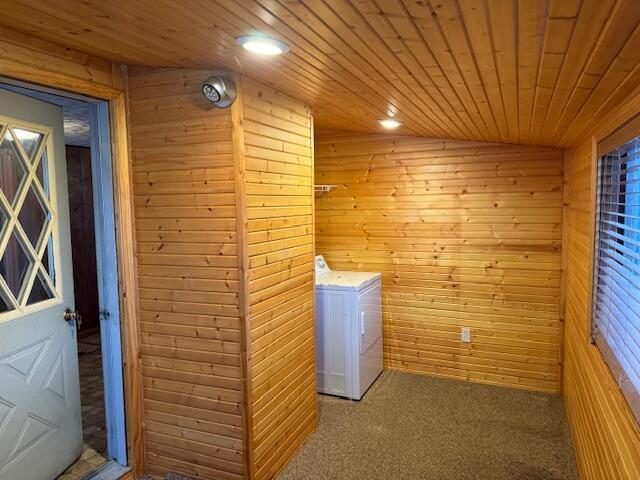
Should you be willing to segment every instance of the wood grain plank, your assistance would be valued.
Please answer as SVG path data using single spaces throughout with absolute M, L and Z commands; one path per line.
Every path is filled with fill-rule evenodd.
M 320 131 L 316 136 L 316 177 L 319 183 L 338 184 L 338 189 L 316 195 L 316 247 L 334 269 L 382 272 L 383 278 L 383 310 L 385 367 L 552 392 L 559 392 L 560 304 L 563 151 L 552 149 L 493 144 L 475 145 L 454 141 Z M 518 175 L 544 175 L 517 194 L 509 186 Z M 492 188 L 480 193 L 468 193 L 471 183 L 478 181 Z M 472 343 L 460 343 L 460 328 L 471 327 Z M 534 164 L 545 170 L 533 173 Z
M 209 72 L 188 70 L 132 68 L 129 82 L 131 135 L 134 177 L 133 189 L 137 225 L 139 294 L 142 320 L 140 330 L 142 344 L 141 371 L 145 388 L 144 416 L 146 428 L 147 471 L 157 473 L 171 472 L 215 478 L 236 479 L 245 477 L 245 410 L 240 289 L 241 272 L 237 267 L 243 256 L 236 225 L 237 214 L 232 120 L 229 110 L 208 110 L 200 91 L 200 82 Z
M 312 348 L 314 340 L 313 315 L 313 132 L 310 111 L 307 107 L 266 86 L 245 79 L 241 82 L 244 117 L 245 169 L 244 184 L 247 226 L 246 264 L 248 359 L 251 405 L 250 438 L 252 479 L 273 478 L 316 425 L 315 406 L 316 402 L 314 357 Z

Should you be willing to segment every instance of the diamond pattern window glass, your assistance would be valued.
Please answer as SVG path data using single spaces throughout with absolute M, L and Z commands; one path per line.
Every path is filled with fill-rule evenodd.
M 14 204 L 18 193 L 23 182 L 26 176 L 25 166 L 21 158 L 15 145 L 15 141 L 9 130 L 6 130 L 0 143 L 0 189 L 9 203 Z
M 42 255 L 41 261 L 45 271 L 48 275 L 53 285 L 56 282 L 53 258 L 53 240 L 51 236 L 50 236 L 45 249 Z
M 10 237 L 4 250 L 0 263 L 0 273 L 14 297 L 18 297 L 26 275 L 31 263 L 23 247 L 14 232 Z
M 37 246 L 41 233 L 47 226 L 51 216 L 47 209 L 39 198 L 38 194 L 32 185 L 28 191 L 19 214 L 18 219 L 25 233 L 33 246 Z
M 45 148 L 40 156 L 40 160 L 37 164 L 36 169 L 36 175 L 48 199 L 50 196 L 50 188 L 48 174 L 48 166 L 47 149 Z
M 11 310 L 10 306 L 7 303 L 2 297 L 1 295 L 0 297 L 0 313 L 3 313 Z
M 54 236 L 52 232 L 55 213 L 51 207 L 50 165 L 48 155 L 48 132 L 12 124 L 0 123 L 0 210 L 0 321 L 2 314 L 16 309 L 20 311 L 30 305 L 56 297 L 54 270 Z
M 42 277 L 40 272 L 36 276 L 33 287 L 27 301 L 27 305 L 29 305 L 45 300 L 52 298 L 53 296 L 51 292 Z
M 29 158 L 29 160 L 33 159 L 35 153 L 43 137 L 41 133 L 34 132 L 27 130 L 19 128 L 13 128 L 15 135 L 18 139 L 23 147 Z
M 4 212 L 2 208 L 0 208 L 0 237 L 4 231 L 7 224 L 8 220 L 7 214 Z

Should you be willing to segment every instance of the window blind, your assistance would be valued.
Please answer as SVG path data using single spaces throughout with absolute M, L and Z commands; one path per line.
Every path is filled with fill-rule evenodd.
M 640 136 L 599 157 L 597 182 L 596 219 L 592 322 L 593 337 L 636 417 L 640 423 Z

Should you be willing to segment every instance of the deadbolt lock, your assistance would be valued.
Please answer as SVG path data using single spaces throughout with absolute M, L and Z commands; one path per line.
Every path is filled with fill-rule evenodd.
M 64 320 L 68 322 L 75 321 L 77 329 L 80 329 L 82 321 L 82 316 L 76 311 L 72 311 L 68 308 L 65 312 L 64 316 Z

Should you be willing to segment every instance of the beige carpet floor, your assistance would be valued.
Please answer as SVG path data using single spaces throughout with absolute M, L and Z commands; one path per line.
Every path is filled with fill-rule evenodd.
M 319 396 L 319 428 L 277 478 L 277 480 L 365 479 L 404 480 L 573 480 L 577 478 L 574 454 L 561 396 L 394 372 L 385 372 L 359 403 L 328 396 Z

